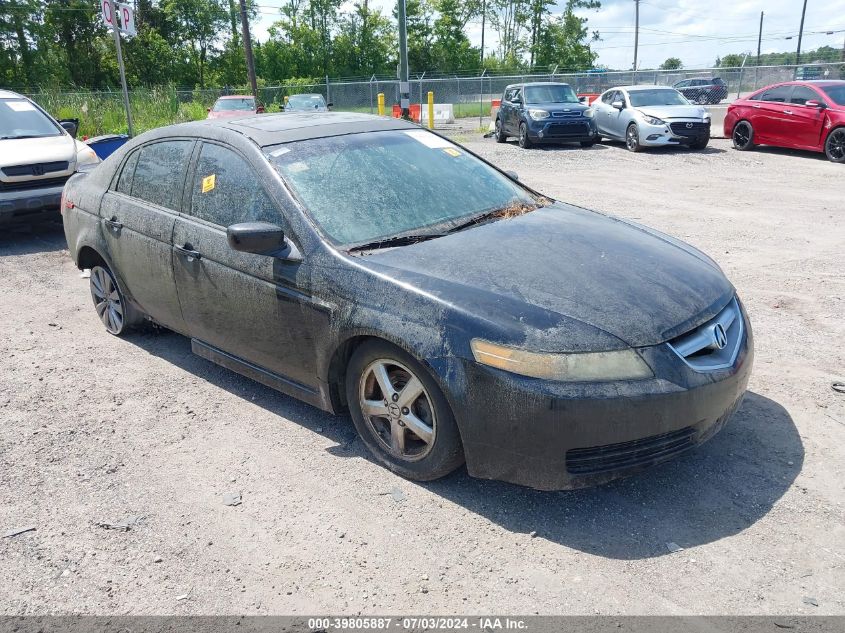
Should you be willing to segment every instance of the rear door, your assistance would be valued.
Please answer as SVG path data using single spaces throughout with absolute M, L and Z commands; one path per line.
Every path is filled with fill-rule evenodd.
M 179 206 L 187 168 L 194 144 L 190 138 L 155 142 L 142 146 L 127 156 L 111 189 L 104 195 L 100 210 L 102 229 L 115 273 L 123 283 L 124 289 L 142 311 L 164 326 L 180 332 L 186 331 L 179 304 L 171 261 L 171 239 L 177 210 Z
M 255 171 L 244 156 L 229 146 L 203 141 L 195 152 L 195 163 L 184 198 L 184 211 L 176 221 L 173 238 L 173 263 L 179 298 L 190 336 L 240 359 L 270 371 L 300 387 L 314 388 L 316 381 L 316 356 L 312 329 L 317 321 L 311 314 L 307 291 L 297 281 L 307 277 L 300 263 L 291 263 L 272 257 L 234 251 L 227 242 L 226 227 L 240 222 L 264 221 L 279 225 L 289 234 L 287 222 L 282 211 L 262 187 Z
M 754 106 L 756 112 L 753 116 L 752 124 L 755 131 L 755 140 L 761 143 L 787 147 L 792 146 L 789 135 L 792 123 L 789 119 L 790 115 L 786 113 L 790 111 L 789 102 L 793 86 L 788 84 L 773 87 L 761 94 L 760 99 Z
M 813 89 L 807 86 L 795 85 L 791 95 L 789 107 L 785 109 L 788 117 L 791 122 L 789 135 L 793 143 L 797 146 L 808 148 L 817 149 L 821 147 L 825 117 L 824 112 L 821 108 L 806 105 L 807 100 L 823 103 L 824 99 Z

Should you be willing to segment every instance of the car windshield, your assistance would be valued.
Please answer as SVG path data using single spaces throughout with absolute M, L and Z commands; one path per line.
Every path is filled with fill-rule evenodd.
M 562 84 L 558 85 L 526 86 L 524 90 L 525 99 L 525 103 L 531 103 L 535 104 L 542 103 L 578 103 L 578 97 L 572 88 L 569 85 Z
M 677 91 L 673 89 L 646 89 L 644 90 L 633 90 L 629 91 L 629 99 L 633 107 L 656 106 L 683 105 L 689 105 L 689 102 Z
M 351 246 L 412 234 L 438 234 L 485 212 L 538 204 L 528 191 L 506 176 L 447 140 L 425 130 L 395 130 L 353 134 L 295 142 L 265 148 L 268 158 L 299 198 L 313 221 L 327 236 L 340 245 Z
M 25 99 L 0 99 L 0 139 L 28 138 L 37 137 L 58 136 L 62 133 L 55 123 L 29 101 Z
M 255 103 L 254 99 L 248 98 L 235 98 L 233 99 L 221 99 L 216 102 L 212 110 L 216 112 L 229 111 L 255 111 Z
M 839 84 L 841 85 L 825 86 L 821 87 L 825 94 L 838 105 L 845 105 L 845 84 Z
M 326 107 L 326 103 L 322 95 L 317 94 L 309 95 L 293 95 L 289 97 L 287 107 L 293 109 L 309 109 L 322 108 Z

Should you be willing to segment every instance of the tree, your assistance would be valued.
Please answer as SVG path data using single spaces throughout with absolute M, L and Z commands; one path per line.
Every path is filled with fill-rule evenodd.
M 198 83 L 201 88 L 205 88 L 205 70 L 209 52 L 215 52 L 214 44 L 219 38 L 219 34 L 222 29 L 229 21 L 228 0 L 163 0 L 162 7 L 168 20 L 182 39 L 187 41 L 189 45 L 187 51 L 190 62 L 196 69 Z
M 719 62 L 718 66 L 724 68 L 731 68 L 738 67 L 742 66 L 745 56 L 738 54 L 728 54 L 721 58 Z
M 491 0 L 488 9 L 490 13 L 490 23 L 497 32 L 499 41 L 499 57 L 503 64 L 518 68 L 523 65 L 522 56 L 526 48 L 526 44 L 524 36 L 525 26 L 530 17 L 530 6 L 531 0 Z
M 592 67 L 598 55 L 591 49 L 590 44 L 600 39 L 597 32 L 590 33 L 587 25 L 588 19 L 575 14 L 576 9 L 598 9 L 602 5 L 596 0 L 568 0 L 564 13 L 554 18 L 548 18 L 538 38 L 535 62 L 537 67 L 550 67 L 557 66 L 561 69 L 572 70 L 584 70 Z
M 665 70 L 678 70 L 683 68 L 683 63 L 679 58 L 675 57 L 671 57 L 667 59 L 660 65 L 660 69 Z

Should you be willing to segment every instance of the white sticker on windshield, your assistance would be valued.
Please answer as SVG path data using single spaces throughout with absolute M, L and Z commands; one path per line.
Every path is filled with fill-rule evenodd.
M 37 109 L 29 102 L 27 101 L 6 101 L 7 104 L 12 110 L 20 112 L 27 111 L 33 111 Z
M 430 148 L 450 148 L 455 147 L 453 143 L 435 134 L 422 130 L 409 130 L 404 132 L 407 135 L 417 141 Z
M 283 155 L 291 151 L 289 148 L 283 147 L 270 152 L 270 156 L 274 157 L 278 157 Z
M 310 167 L 304 162 L 296 162 L 290 164 L 286 169 L 291 173 L 297 173 L 307 171 Z

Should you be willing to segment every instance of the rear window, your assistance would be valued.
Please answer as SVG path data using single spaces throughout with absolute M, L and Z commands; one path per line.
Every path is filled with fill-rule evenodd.
M 193 141 L 177 140 L 150 144 L 142 148 L 134 173 L 131 192 L 132 196 L 160 206 L 172 209 L 178 209 L 184 181 L 184 173 L 193 145 Z
M 30 101 L 26 99 L 0 99 L 0 139 L 35 138 L 39 137 L 58 136 L 62 134 L 61 129 L 55 123 Z
M 712 82 L 715 85 L 726 85 L 724 81 L 720 78 L 714 78 Z
M 759 100 L 773 102 L 779 102 L 779 103 L 788 101 L 792 88 L 790 85 L 773 87 L 765 91 L 760 95 Z
M 255 110 L 255 101 L 251 98 L 244 98 L 242 99 L 236 98 L 234 99 L 220 99 L 214 104 L 213 111 L 215 112 L 228 111 L 241 111 L 250 112 Z

